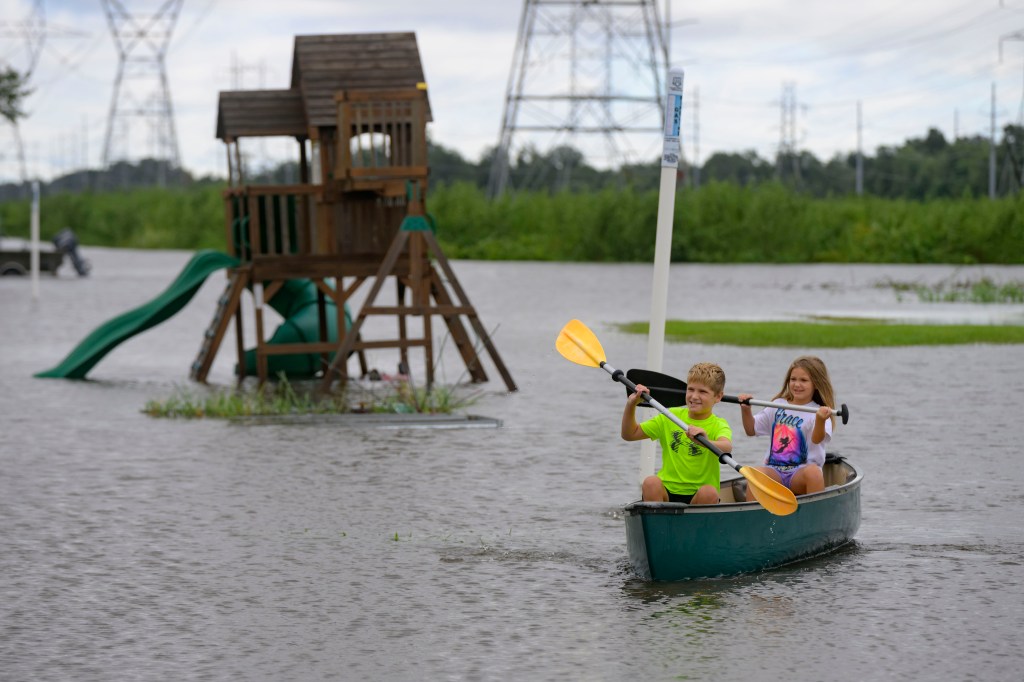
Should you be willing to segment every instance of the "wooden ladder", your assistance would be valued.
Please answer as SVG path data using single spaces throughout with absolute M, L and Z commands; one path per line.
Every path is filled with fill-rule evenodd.
M 229 323 L 239 308 L 242 292 L 246 289 L 249 279 L 248 270 L 239 268 L 231 271 L 224 292 L 218 300 L 218 305 L 211 323 L 204 333 L 200 350 L 191 366 L 190 377 L 197 382 L 205 382 L 217 352 L 225 334 Z

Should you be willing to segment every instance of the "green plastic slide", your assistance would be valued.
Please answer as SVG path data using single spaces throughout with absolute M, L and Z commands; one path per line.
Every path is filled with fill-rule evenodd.
M 181 310 L 191 299 L 209 276 L 219 270 L 239 265 L 238 259 L 216 250 L 204 250 L 196 253 L 171 285 L 161 294 L 147 303 L 114 318 L 101 325 L 76 346 L 61 363 L 52 369 L 37 373 L 35 377 L 82 379 L 108 353 L 124 341 L 165 321 Z M 285 319 L 267 343 L 278 344 L 314 342 L 319 338 L 319 317 L 317 309 L 317 286 L 307 278 L 288 281 L 268 303 Z M 316 354 L 269 356 L 269 373 L 274 377 L 283 371 L 289 378 L 310 378 L 322 369 L 321 355 Z M 325 309 L 328 337 L 332 343 L 338 340 L 336 305 L 328 297 Z M 247 374 L 252 375 L 256 373 L 255 350 L 247 350 L 246 359 Z M 345 311 L 346 328 L 351 328 L 351 317 L 347 305 Z
M 266 343 L 270 344 L 312 343 L 319 340 L 319 321 L 317 287 L 313 282 L 307 279 L 288 280 L 268 304 L 285 319 Z M 325 368 L 320 354 L 292 354 L 288 355 L 272 355 L 268 357 L 268 373 L 272 379 L 282 372 L 289 378 L 311 378 Z M 331 298 L 325 298 L 325 311 L 328 341 L 334 343 L 338 341 L 336 304 Z M 246 372 L 248 376 L 256 375 L 257 369 L 255 349 L 245 351 Z M 345 328 L 350 330 L 352 323 L 349 307 L 345 305 Z M 328 362 L 333 362 L 334 353 L 329 353 Z
M 239 262 L 236 258 L 215 250 L 204 250 L 196 253 L 178 276 L 165 291 L 149 302 L 114 318 L 99 326 L 74 348 L 63 361 L 52 369 L 37 373 L 35 377 L 82 379 L 108 353 L 125 340 L 157 325 L 173 316 L 188 303 L 210 274 L 224 268 L 237 266 Z

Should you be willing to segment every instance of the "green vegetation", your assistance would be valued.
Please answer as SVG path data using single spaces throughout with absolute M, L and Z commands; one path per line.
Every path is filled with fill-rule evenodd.
M 839 156 L 825 163 L 802 151 L 798 158 L 769 162 L 753 153 L 712 155 L 700 170 L 701 187 L 684 178 L 677 195 L 671 259 L 675 262 L 734 263 L 887 263 L 1024 264 L 1024 180 L 1019 163 L 1008 162 L 996 200 L 987 199 L 988 142 L 978 136 L 947 141 L 938 130 L 931 131 L 898 147 L 882 147 L 865 160 L 865 196 L 853 196 L 854 156 Z M 432 171 L 427 207 L 437 220 L 439 240 L 450 258 L 598 262 L 651 262 L 654 249 L 659 169 L 657 161 L 603 172 L 588 167 L 579 153 L 567 147 L 521 155 L 510 170 L 516 192 L 491 201 L 485 191 L 491 155 L 473 164 L 451 150 L 432 144 L 429 149 Z M 119 165 L 104 171 L 82 171 L 55 180 L 42 188 L 41 232 L 45 239 L 70 226 L 85 245 L 130 248 L 225 249 L 222 182 L 209 178 L 194 180 L 186 172 L 149 160 L 134 166 Z M 0 225 L 11 236 L 29 236 L 29 202 L 23 186 L 0 185 Z M 998 153 L 1000 159 L 1024 159 L 1024 127 L 1006 126 Z M 294 161 L 250 175 L 253 183 L 293 183 L 298 176 Z M 106 191 L 97 189 L 155 182 L 160 178 L 174 188 L 141 187 Z
M 903 324 L 845 319 L 831 319 L 819 322 L 791 322 L 710 321 L 698 322 L 671 320 L 666 323 L 666 338 L 672 341 L 704 344 L 762 347 L 839 348 L 894 346 L 975 344 L 1024 344 L 1024 326 L 941 325 Z M 618 325 L 621 330 L 630 333 L 647 334 L 649 323 L 635 322 Z
M 150 248 L 199 250 L 203 248 L 226 249 L 221 185 L 204 185 L 186 188 L 160 189 L 156 187 L 100 193 L 63 193 L 43 198 L 40 211 L 42 238 L 50 238 L 64 227 L 72 227 L 81 244 L 123 248 Z M 0 218 L 6 234 L 27 237 L 31 204 L 26 200 L 0 204 Z
M 812 198 L 773 183 L 749 187 L 714 182 L 697 190 L 681 189 L 677 198 L 671 258 L 675 262 L 736 263 L 796 263 L 819 262 L 1002 264 L 1024 264 L 1024 196 L 997 199 L 937 199 L 926 202 L 860 197 Z M 649 262 L 653 259 L 658 192 L 607 189 L 590 193 L 518 193 L 491 202 L 473 183 L 457 183 L 432 188 L 427 206 L 438 222 L 438 237 L 448 257 L 465 259 L 600 262 Z M 152 188 L 108 193 L 61 194 L 44 199 L 41 214 L 44 239 L 69 225 L 85 245 L 132 248 L 225 249 L 220 185 L 199 185 L 188 188 L 161 190 Z M 29 206 L 27 201 L 0 203 L 0 223 L 11 236 L 28 236 Z
M 931 286 L 927 286 L 915 283 L 888 281 L 880 282 L 878 287 L 895 289 L 899 298 L 903 292 L 915 293 L 920 301 L 929 302 L 962 302 L 988 304 L 1007 303 L 1024 303 L 1024 282 L 1016 281 L 999 284 L 987 277 L 972 281 L 959 281 L 947 280 Z
M 477 397 L 458 397 L 453 387 L 436 385 L 430 390 L 412 387 L 408 382 L 387 382 L 372 390 L 356 384 L 350 384 L 350 390 L 319 395 L 313 386 L 293 386 L 283 376 L 277 381 L 252 390 L 238 389 L 220 389 L 201 395 L 186 389 L 179 389 L 175 395 L 165 400 L 149 400 L 141 411 L 153 417 L 176 418 L 226 418 L 317 414 L 374 413 L 413 413 L 448 414 L 472 404 Z
M 993 201 L 986 199 L 937 199 L 926 203 L 868 197 L 811 198 L 774 183 L 748 187 L 714 182 L 697 190 L 681 190 L 677 198 L 671 253 L 672 262 L 745 263 L 867 262 L 872 263 L 1024 263 L 1024 196 Z M 477 259 L 519 259 L 569 261 L 649 261 L 653 260 L 658 193 L 608 190 L 587 194 L 522 193 L 489 202 L 482 191 L 468 184 L 457 184 L 432 191 L 429 206 L 437 218 L 439 238 L 450 257 Z
M 425 387 L 415 386 L 409 381 L 394 381 L 396 382 L 366 383 L 355 385 L 351 402 L 355 405 L 354 411 L 382 413 L 411 413 L 448 414 L 471 405 L 479 398 L 479 394 L 460 395 L 454 387 L 435 384 L 429 391 Z

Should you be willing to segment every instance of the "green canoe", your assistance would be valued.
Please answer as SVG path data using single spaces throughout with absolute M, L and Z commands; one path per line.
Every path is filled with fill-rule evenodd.
M 628 554 L 634 570 L 644 580 L 667 581 L 724 576 L 763 570 L 829 552 L 851 541 L 860 524 L 860 491 L 862 475 L 843 458 L 830 454 L 823 469 L 826 485 L 825 491 L 798 497 L 799 507 L 795 513 L 785 516 L 772 515 L 755 502 L 735 502 L 744 499 L 745 478 L 722 480 L 720 505 L 692 505 L 657 502 L 634 502 L 624 508 Z

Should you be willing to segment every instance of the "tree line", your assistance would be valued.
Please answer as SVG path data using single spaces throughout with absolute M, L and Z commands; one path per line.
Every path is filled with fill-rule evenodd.
M 986 197 L 990 191 L 990 155 L 995 151 L 995 189 L 998 196 L 1016 195 L 1024 185 L 1024 127 L 1007 124 L 993 151 L 990 139 L 980 136 L 960 137 L 949 141 L 942 132 L 932 127 L 922 137 L 909 139 L 900 145 L 878 147 L 873 155 L 865 154 L 860 158 L 863 194 L 882 198 L 924 201 L 943 198 Z M 798 193 L 817 198 L 848 196 L 856 194 L 858 153 L 848 152 L 824 161 L 807 151 L 781 154 L 774 159 L 765 159 L 752 150 L 743 152 L 715 152 L 700 165 L 684 165 L 680 170 L 680 183 L 692 188 L 717 181 L 747 187 L 776 183 Z M 643 191 L 659 187 L 660 167 L 656 159 L 646 164 L 626 165 L 614 170 L 599 170 L 589 166 L 579 151 L 563 145 L 546 152 L 527 148 L 510 162 L 510 184 L 513 188 L 537 191 L 593 192 L 611 188 Z M 477 163 L 468 161 L 455 151 L 433 143 L 430 148 L 431 177 L 435 182 L 467 182 L 486 189 L 496 150 L 488 150 Z

